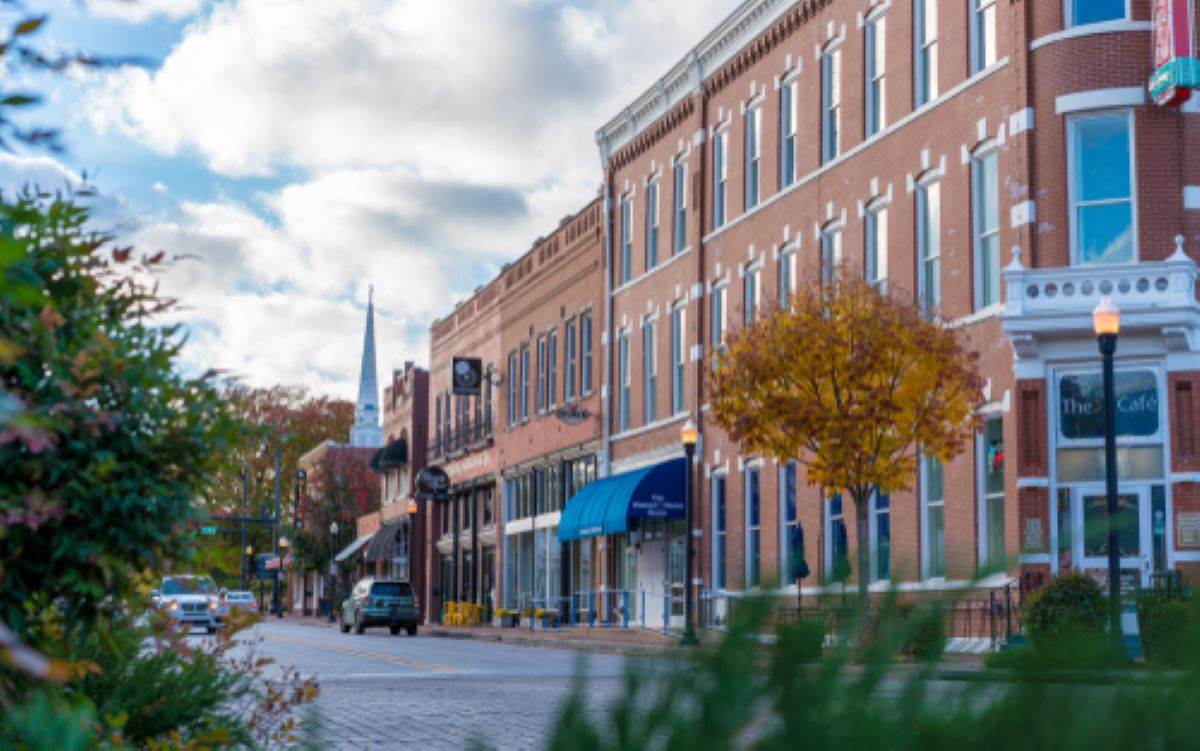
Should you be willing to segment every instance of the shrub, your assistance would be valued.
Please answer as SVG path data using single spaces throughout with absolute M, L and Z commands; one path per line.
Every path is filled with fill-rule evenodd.
M 1028 637 L 1034 648 L 1041 651 L 1058 649 L 1071 640 L 1099 636 L 1105 632 L 1107 616 L 1106 600 L 1097 582 L 1082 572 L 1068 572 L 1057 575 L 1041 590 L 1032 595 L 1022 606 L 1022 615 Z
M 1197 611 L 1200 602 L 1193 597 L 1160 595 L 1156 593 L 1150 593 L 1139 599 L 1138 610 L 1139 630 L 1144 654 L 1148 662 L 1165 667 L 1178 667 L 1196 660 L 1200 645 L 1200 621 Z

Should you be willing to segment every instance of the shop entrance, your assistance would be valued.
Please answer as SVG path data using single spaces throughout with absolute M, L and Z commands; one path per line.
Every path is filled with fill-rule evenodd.
M 1122 588 L 1148 587 L 1153 569 L 1153 547 L 1151 519 L 1151 494 L 1149 485 L 1122 484 L 1117 497 L 1117 534 L 1122 584 Z M 1070 517 L 1072 559 L 1080 562 L 1083 569 L 1102 582 L 1107 582 L 1109 545 L 1108 536 L 1107 496 L 1103 484 L 1088 484 L 1072 487 Z

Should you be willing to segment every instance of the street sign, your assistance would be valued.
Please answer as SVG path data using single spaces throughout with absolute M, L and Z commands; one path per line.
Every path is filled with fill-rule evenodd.
M 207 536 L 216 536 L 218 527 L 214 525 L 203 525 L 200 529 L 201 534 Z
M 337 576 L 337 564 L 334 562 L 330 562 L 328 569 L 328 576 Z
M 1154 69 L 1149 84 L 1150 92 L 1156 104 L 1166 107 L 1179 107 L 1191 97 L 1193 89 L 1200 87 L 1200 62 L 1192 56 L 1193 24 L 1192 0 L 1154 0 L 1153 11 L 1153 26 L 1154 30 L 1153 61 Z

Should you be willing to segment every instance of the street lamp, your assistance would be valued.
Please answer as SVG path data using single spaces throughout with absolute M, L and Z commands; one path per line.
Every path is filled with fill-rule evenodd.
M 1093 322 L 1103 366 L 1104 431 L 1105 439 L 1105 472 L 1107 511 L 1110 630 L 1115 639 L 1121 640 L 1120 572 L 1117 522 L 1118 504 L 1117 500 L 1118 484 L 1116 457 L 1116 421 L 1114 377 L 1114 358 L 1120 326 L 1120 311 L 1109 296 L 1103 296 L 1093 312 Z
M 698 640 L 694 629 L 693 618 L 694 547 L 694 510 L 692 481 L 694 455 L 699 436 L 698 430 L 694 422 L 689 418 L 682 428 L 680 434 L 686 458 L 685 491 L 686 513 L 685 567 L 687 580 L 685 584 L 685 622 L 684 633 L 680 641 L 680 645 L 698 645 Z
M 280 597 L 279 577 L 284 564 L 288 542 L 286 536 L 280 536 L 277 541 L 277 552 L 276 565 L 274 576 L 273 607 L 277 618 L 283 618 L 283 608 Z
M 334 624 L 335 620 L 334 612 L 336 604 L 336 556 L 338 525 L 336 520 L 331 522 L 330 526 L 331 548 L 330 570 L 331 586 L 330 599 L 329 622 Z

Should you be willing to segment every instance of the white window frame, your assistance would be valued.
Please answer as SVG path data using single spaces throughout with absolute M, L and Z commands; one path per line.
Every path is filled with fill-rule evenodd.
M 922 580 L 944 581 L 946 577 L 947 556 L 944 543 L 941 553 L 943 571 L 935 575 L 931 571 L 932 564 L 931 553 L 932 538 L 930 532 L 929 513 L 930 505 L 928 475 L 926 464 L 928 457 L 922 454 L 919 461 L 920 487 L 920 516 L 921 568 Z M 945 463 L 942 463 L 942 497 L 935 505 L 942 507 L 943 544 L 946 536 L 945 493 Z
M 748 211 L 758 206 L 762 201 L 761 185 L 762 181 L 761 157 L 762 153 L 762 109 L 759 103 L 747 107 L 743 119 L 743 125 L 745 129 L 744 178 L 744 210 Z
M 631 393 L 630 383 L 631 373 L 631 367 L 629 347 L 629 330 L 622 330 L 618 335 L 618 386 L 617 433 L 630 429 L 631 407 L 630 403 Z
M 790 524 L 787 518 L 786 476 L 789 466 L 795 471 L 795 478 L 794 489 L 796 496 L 795 502 L 796 514 L 795 525 L 802 527 L 800 519 L 800 488 L 801 480 L 799 463 L 794 461 L 780 463 L 777 473 L 778 516 L 779 540 L 779 577 L 781 587 L 794 587 L 795 581 L 786 577 L 792 566 L 789 529 Z
M 865 122 L 865 135 L 868 139 L 887 128 L 886 109 L 886 16 L 884 12 L 888 6 L 884 5 L 877 8 L 864 20 Z
M 1081 259 L 1080 238 L 1078 223 L 1079 189 L 1076 176 L 1078 166 L 1076 162 L 1077 123 L 1090 119 L 1100 119 L 1123 115 L 1128 125 L 1128 143 L 1131 193 L 1129 199 L 1131 207 L 1132 258 L 1121 263 L 1136 263 L 1140 260 L 1138 211 L 1138 193 L 1136 143 L 1136 121 L 1133 110 L 1123 108 L 1091 111 L 1066 116 L 1067 146 L 1067 167 L 1070 256 L 1072 266 L 1087 266 L 1102 267 L 1111 264 L 1086 263 Z M 1090 205 L 1117 202 L 1112 200 L 1094 202 Z
M 761 264 L 756 262 L 747 266 L 744 270 L 743 275 L 743 324 L 753 323 L 757 318 L 761 303 Z
M 981 573 L 986 572 L 990 562 L 989 557 L 993 553 L 990 549 L 990 520 L 988 512 L 988 500 L 998 495 L 1005 501 L 1005 516 L 1009 515 L 1006 500 L 1007 482 L 999 494 L 987 492 L 986 479 L 988 470 L 987 463 L 987 446 L 984 440 L 986 433 L 986 422 L 997 421 L 1001 423 L 1001 440 L 1003 444 L 1004 415 L 1000 410 L 981 414 L 982 428 L 976 435 L 975 443 L 977 508 L 976 515 L 979 521 L 978 528 L 977 545 L 979 553 L 977 562 Z M 1000 558 L 1003 562 L 1006 552 L 1001 551 Z M 1005 460 L 1007 470 L 1007 444 Z
M 743 548 L 745 584 L 744 590 L 761 589 L 763 580 L 763 484 L 762 465 L 760 461 L 747 463 L 743 470 L 744 542 Z M 758 486 L 758 507 L 759 517 L 757 526 L 751 526 L 750 476 L 752 472 L 756 475 Z M 750 541 L 752 532 L 758 534 L 758 569 L 755 582 L 751 583 L 751 550 Z
M 712 299 L 711 303 L 713 312 L 719 310 L 719 315 L 710 314 L 710 343 L 715 351 L 724 351 L 724 336 L 728 329 L 727 283 L 722 283 L 714 286 L 711 295 Z M 719 331 L 715 325 L 719 320 L 720 325 Z
M 579 318 L 580 377 L 580 395 L 585 396 L 590 395 L 594 388 L 593 365 L 594 324 L 590 309 L 582 313 Z
M 879 291 L 886 292 L 888 284 L 888 204 L 886 200 L 876 199 L 867 208 L 864 218 L 864 237 L 866 246 L 864 250 L 865 276 L 868 282 Z
M 620 240 L 621 244 L 621 259 L 620 280 L 622 284 L 629 282 L 632 278 L 632 194 L 623 196 L 620 200 L 621 232 Z
M 887 515 L 889 523 L 889 545 L 894 536 L 891 523 L 892 519 L 892 504 L 890 494 L 886 494 L 889 498 L 889 503 L 886 511 L 881 511 L 878 506 L 878 501 L 880 494 L 877 489 L 870 496 L 868 522 L 870 582 L 886 582 L 891 581 L 894 560 L 889 551 L 888 577 L 882 577 L 878 575 L 879 561 L 879 547 L 878 522 L 880 516 Z
M 729 509 L 728 494 L 728 474 L 723 471 L 713 471 L 710 480 L 710 501 L 713 524 L 712 547 L 712 580 L 713 588 L 718 591 L 725 591 L 728 583 L 727 575 L 728 567 L 728 513 Z M 724 501 L 723 529 L 718 525 L 717 520 L 722 516 L 718 513 L 717 486 L 720 481 L 722 488 L 721 494 Z M 722 550 L 721 542 L 726 542 Z
M 794 184 L 799 176 L 798 129 L 798 99 L 799 89 L 797 79 L 780 84 L 780 165 L 779 170 L 781 190 Z M 788 150 L 790 149 L 791 165 L 789 170 L 788 165 Z
M 508 409 L 507 424 L 512 427 L 517 424 L 519 416 L 517 412 L 518 407 L 517 396 L 517 387 L 519 360 L 517 350 L 513 349 L 508 356 L 508 396 L 507 405 Z M 438 406 L 440 410 L 440 402 Z
M 557 381 L 558 369 L 558 338 L 557 327 L 550 329 L 547 335 L 547 381 L 546 385 L 547 393 L 547 409 L 552 410 L 558 403 L 558 385 Z
M 914 0 L 914 106 L 920 107 L 936 99 L 939 94 L 939 63 L 938 56 L 939 50 L 937 5 L 940 0 Z M 925 77 L 929 79 L 928 87 L 925 83 Z M 928 50 L 928 62 L 925 54 Z M 927 35 L 932 30 L 932 36 Z
M 841 108 L 841 39 L 830 42 L 823 50 L 821 58 L 821 147 L 822 163 L 828 163 L 838 158 L 840 154 L 841 126 L 840 120 Z
M 728 134 L 727 129 L 722 129 L 716 133 L 713 139 L 713 230 L 722 227 L 728 220 L 727 206 L 728 184 Z
M 998 46 L 999 0 L 966 0 L 969 4 L 969 41 L 970 63 L 969 72 L 973 75 L 980 73 L 996 63 L 999 59 Z M 989 10 L 992 15 L 992 23 L 989 38 L 986 34 L 986 20 Z
M 972 152 L 970 164 L 971 196 L 971 211 L 972 225 L 971 229 L 973 280 L 974 297 L 973 302 L 973 310 L 978 311 L 1000 304 L 1004 286 L 1000 277 L 1002 268 L 1000 238 L 1003 225 L 1000 203 L 1001 196 L 1000 185 L 999 150 L 997 143 L 989 140 Z M 984 286 L 983 241 L 986 235 L 991 235 L 982 231 L 984 208 L 982 204 L 982 163 L 988 159 L 996 159 L 996 183 L 994 191 L 997 222 L 994 231 L 996 238 L 996 259 L 993 271 L 995 275 L 995 298 L 984 304 Z
M 537 338 L 536 347 L 536 410 L 539 415 L 545 413 L 547 406 L 547 393 L 546 389 L 547 379 L 547 337 L 544 333 Z
M 566 321 L 564 328 L 565 349 L 564 386 L 564 402 L 571 402 L 578 396 L 577 387 L 578 348 L 579 344 L 578 335 L 578 320 L 573 317 Z
M 846 555 L 847 563 L 853 567 L 853 563 L 850 559 L 850 547 L 849 530 L 846 524 L 846 515 L 848 504 L 845 495 L 838 493 L 834 493 L 822 498 L 823 530 L 824 542 L 823 568 L 821 581 L 826 584 L 833 583 L 833 577 L 835 564 L 833 526 L 835 521 L 835 517 L 832 512 L 832 503 L 835 496 L 840 496 L 841 512 L 836 519 L 840 519 L 846 532 Z
M 687 186 L 687 166 L 685 158 L 681 153 L 675 160 L 673 167 L 673 224 L 672 255 L 682 252 L 687 246 L 686 240 Z
M 819 249 L 820 255 L 820 276 L 823 282 L 827 284 L 836 281 L 843 253 L 842 242 L 843 225 L 839 220 L 826 225 L 821 229 Z
M 778 260 L 777 276 L 779 284 L 778 294 L 780 308 L 789 307 L 797 289 L 797 253 L 795 247 L 780 250 Z
M 647 182 L 646 191 L 646 232 L 645 269 L 649 271 L 658 265 L 661 235 L 659 218 L 660 212 L 660 184 L 658 178 L 652 178 Z
M 686 410 L 686 305 L 682 302 L 678 302 L 671 308 L 672 364 L 672 413 L 678 415 Z
M 917 235 L 918 295 L 922 309 L 932 318 L 939 317 L 941 306 L 941 246 L 942 242 L 941 201 L 941 187 L 940 175 L 928 174 L 916 181 L 915 192 L 915 200 Z M 926 267 L 933 263 L 936 267 L 937 289 L 935 299 L 929 296 Z M 928 208 L 931 194 L 936 195 L 937 211 L 937 225 L 931 233 Z M 934 251 L 926 256 L 926 250 L 930 247 Z
M 530 411 L 529 409 L 530 403 L 529 397 L 530 373 L 530 346 L 528 340 L 520 346 L 520 361 L 519 365 L 521 370 L 520 399 L 521 422 L 529 420 Z
M 1102 23 L 1109 23 L 1132 20 L 1132 4 L 1131 0 L 1124 0 L 1124 14 L 1120 18 L 1108 19 L 1104 21 L 1097 21 L 1085 23 L 1076 23 L 1074 17 L 1074 10 L 1075 0 L 1063 0 L 1063 9 L 1064 29 L 1068 29 L 1087 26 Z
M 658 374 L 657 361 L 657 338 L 655 330 L 656 319 L 647 317 L 642 323 L 643 351 L 643 412 L 644 424 L 653 423 L 657 417 L 657 378 Z

